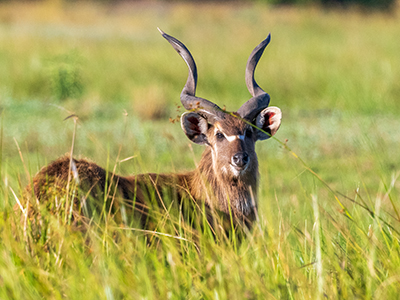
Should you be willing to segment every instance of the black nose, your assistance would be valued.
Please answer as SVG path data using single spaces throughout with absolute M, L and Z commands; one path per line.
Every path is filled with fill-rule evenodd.
M 249 161 L 249 157 L 247 153 L 246 152 L 242 152 L 240 153 L 236 153 L 232 158 L 232 163 L 233 165 L 241 168 L 245 166 Z

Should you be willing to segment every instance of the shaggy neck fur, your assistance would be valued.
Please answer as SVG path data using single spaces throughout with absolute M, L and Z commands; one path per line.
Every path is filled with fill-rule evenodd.
M 214 170 L 212 154 L 211 149 L 208 147 L 203 154 L 201 160 L 197 169 L 187 174 L 191 194 L 196 199 L 203 199 L 211 208 L 216 209 L 228 214 L 230 213 L 229 206 L 231 207 L 231 211 L 234 216 L 239 219 L 252 222 L 255 218 L 255 211 L 257 203 L 258 173 L 258 162 L 256 161 L 247 169 L 245 173 L 235 177 L 230 173 L 219 170 Z

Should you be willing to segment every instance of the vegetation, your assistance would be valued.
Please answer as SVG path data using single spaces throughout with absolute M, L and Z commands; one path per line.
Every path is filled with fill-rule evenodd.
M 0 172 L 0 299 L 97 299 L 342 299 L 397 299 L 400 291 L 400 232 L 399 133 L 400 58 L 398 54 L 399 18 L 382 14 L 361 14 L 354 11 L 322 11 L 310 8 L 272 8 L 259 3 L 230 6 L 226 4 L 122 4 L 112 7 L 78 3 L 68 6 L 52 3 L 3 3 L 0 7 Z M 257 68 L 256 79 L 271 95 L 271 105 L 279 106 L 283 113 L 282 126 L 275 138 L 257 145 L 261 174 L 259 208 L 259 222 L 243 241 L 221 237 L 217 240 L 205 232 L 195 236 L 182 224 L 175 235 L 167 235 L 162 230 L 146 234 L 137 228 L 120 228 L 110 220 L 100 227 L 94 225 L 85 233 L 75 232 L 63 219 L 43 213 L 43 220 L 49 224 L 45 239 L 32 240 L 29 220 L 20 220 L 13 207 L 18 202 L 24 205 L 23 189 L 42 166 L 71 150 L 72 136 L 76 133 L 73 155 L 88 157 L 104 167 L 122 174 L 150 172 L 170 172 L 194 168 L 203 149 L 188 142 L 175 119 L 183 111 L 179 106 L 179 95 L 187 76 L 186 65 L 156 30 L 157 26 L 183 40 L 195 56 L 199 71 L 198 94 L 234 111 L 250 97 L 244 84 L 244 68 L 250 51 L 271 31 L 273 38 Z
M 281 5 L 289 5 L 287 4 L 296 5 L 316 5 L 320 6 L 325 7 L 347 8 L 356 6 L 364 10 L 375 10 L 390 11 L 395 9 L 396 4 L 396 0 L 259 0 L 270 4 Z
M 275 5 L 315 5 L 323 7 L 334 7 L 347 8 L 356 6 L 359 8 L 366 10 L 375 10 L 390 11 L 395 9 L 396 4 L 397 0 L 246 0 L 249 2 L 256 2 Z M 96 3 L 112 5 L 117 5 L 121 3 L 121 0 L 91 0 L 91 2 Z M 72 3 L 76 2 L 76 0 L 49 0 L 52 1 L 64 2 L 65 4 Z M 18 2 L 21 0 L 0 0 L 0 2 Z M 179 2 L 185 2 L 192 3 L 197 1 L 195 0 L 182 0 Z M 225 0 L 222 2 L 233 2 L 237 3 L 237 0 Z M 156 0 L 159 2 L 168 2 L 171 0 Z M 208 0 L 206 2 L 220 2 L 222 1 Z M 27 1 L 35 2 L 39 0 L 24 0 Z M 141 2 L 138 0 L 132 0 L 135 2 Z

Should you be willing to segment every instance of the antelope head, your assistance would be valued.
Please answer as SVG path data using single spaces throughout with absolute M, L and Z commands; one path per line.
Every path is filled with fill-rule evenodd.
M 255 141 L 268 139 L 275 134 L 281 124 L 281 110 L 277 107 L 269 107 L 270 97 L 263 89 L 259 87 L 254 78 L 255 68 L 264 50 L 270 41 L 270 35 L 253 50 L 247 62 L 245 78 L 247 87 L 252 97 L 235 112 L 230 113 L 223 110 L 215 104 L 205 99 L 195 96 L 197 81 L 197 69 L 193 57 L 185 45 L 175 38 L 165 33 L 160 30 L 161 34 L 173 47 L 185 61 L 189 69 L 189 75 L 180 97 L 182 104 L 188 111 L 181 115 L 181 125 L 184 132 L 191 141 L 197 144 L 206 145 L 210 148 L 212 155 L 212 165 L 215 173 L 226 178 L 240 179 L 250 176 L 258 176 L 258 164 L 255 146 Z

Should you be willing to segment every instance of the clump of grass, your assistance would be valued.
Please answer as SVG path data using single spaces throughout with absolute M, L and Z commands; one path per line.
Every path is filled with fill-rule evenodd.
M 42 296 L 53 298 L 64 295 L 74 298 L 82 294 L 92 297 L 113 297 L 119 299 L 179 297 L 237 299 L 249 298 L 262 299 L 266 297 L 289 298 L 307 297 L 315 299 L 325 295 L 331 298 L 365 298 L 379 296 L 391 299 L 398 293 L 397 274 L 399 267 L 398 233 L 383 223 L 379 217 L 386 217 L 379 212 L 382 208 L 374 208 L 377 214 L 368 222 L 363 208 L 349 209 L 351 218 L 347 218 L 343 213 L 331 213 L 314 200 L 314 208 L 308 198 L 310 207 L 303 215 L 303 223 L 296 223 L 284 215 L 261 215 L 261 221 L 248 236 L 239 243 L 236 250 L 228 239 L 216 241 L 211 235 L 201 234 L 194 239 L 187 227 L 177 225 L 178 234 L 166 234 L 164 230 L 147 232 L 135 227 L 120 227 L 110 219 L 104 224 L 91 223 L 84 232 L 75 231 L 57 216 L 41 212 L 47 223 L 47 237 L 32 243 L 28 254 L 24 249 L 22 227 L 16 227 L 17 242 L 7 229 L 3 234 L 3 254 L 6 258 L 11 255 L 14 259 L 7 272 L 0 266 L 0 276 L 11 275 L 22 271 L 25 276 L 13 281 L 2 280 L 3 293 L 8 289 L 8 297 L 15 297 L 22 293 L 31 297 Z M 19 223 L 11 214 L 1 220 Z M 164 216 L 160 216 L 160 222 L 165 222 Z M 88 283 L 92 289 L 87 290 Z

